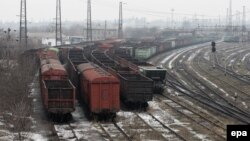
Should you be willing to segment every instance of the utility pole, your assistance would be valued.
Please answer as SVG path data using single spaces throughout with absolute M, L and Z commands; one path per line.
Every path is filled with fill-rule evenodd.
M 122 2 L 120 2 L 119 5 L 119 19 L 118 32 L 118 37 L 119 39 L 123 38 L 123 21 L 122 8 Z
M 241 15 L 240 11 L 236 11 L 235 16 L 236 14 L 236 23 L 235 21 L 236 26 L 241 27 Z
M 9 27 L 6 32 L 7 34 L 7 45 L 6 52 L 7 64 L 7 68 L 11 67 L 10 66 L 10 56 L 11 58 L 10 53 L 11 55 L 10 51 L 11 53 L 10 48 L 10 43 L 9 43 L 11 38 L 10 33 L 11 29 Z
M 196 28 L 199 26 L 199 23 L 197 18 L 197 14 L 194 14 L 193 19 L 193 28 Z M 197 27 L 196 27 L 196 26 L 197 26 Z
M 26 49 L 27 47 L 27 37 L 28 39 L 27 32 L 27 17 L 26 13 L 27 15 L 26 10 L 26 0 L 21 0 L 20 15 L 20 28 L 19 33 L 20 31 L 19 40 L 20 46 L 23 46 L 23 44 Z
M 229 24 L 229 8 L 227 8 L 226 19 L 225 23 L 226 21 L 226 24 L 224 25 L 228 26 Z
M 242 31 L 245 31 L 246 29 L 246 15 L 245 6 L 243 6 L 243 11 L 242 24 Z
M 107 21 L 105 19 L 105 23 L 104 34 L 104 41 L 106 39 L 107 27 Z
M 229 28 L 231 32 L 232 30 L 232 0 L 230 0 L 229 5 L 229 16 L 228 14 L 229 18 L 229 22 L 228 20 L 229 24 Z
M 88 0 L 87 9 L 87 41 L 91 41 L 92 43 L 92 26 L 91 11 L 91 0 Z
M 171 13 L 172 11 L 171 16 L 171 26 L 173 30 L 174 28 L 174 9 L 171 9 Z
M 219 14 L 219 21 L 218 22 L 220 28 L 221 26 L 221 16 Z
M 62 35 L 61 20 L 61 0 L 57 0 L 56 7 L 56 38 L 55 43 L 56 41 L 56 46 L 61 45 L 62 45 Z

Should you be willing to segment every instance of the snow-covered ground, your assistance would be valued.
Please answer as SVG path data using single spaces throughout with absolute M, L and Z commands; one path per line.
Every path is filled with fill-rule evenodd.
M 77 101 L 76 109 L 77 110 L 72 113 L 72 118 L 73 120 L 69 123 L 59 124 L 55 124 L 54 126 L 58 136 L 60 140 L 76 140 L 76 138 L 79 140 L 91 140 L 100 141 L 104 140 L 103 136 L 102 138 L 100 132 L 94 125 L 95 123 L 91 121 L 88 120 L 84 114 L 83 109 L 81 108 L 79 103 Z
M 148 103 L 151 109 L 150 112 L 153 115 L 159 120 L 167 126 L 176 132 L 183 135 L 185 132 L 185 135 L 189 136 L 189 138 L 191 138 L 201 140 L 209 140 L 208 135 L 200 133 L 197 131 L 196 131 L 190 127 L 190 123 L 188 122 L 183 122 L 178 119 L 179 117 L 172 115 L 173 113 L 170 111 L 167 112 L 165 108 L 164 111 L 159 104 L 158 102 L 153 101 Z M 177 106 L 176 104 L 175 106 Z

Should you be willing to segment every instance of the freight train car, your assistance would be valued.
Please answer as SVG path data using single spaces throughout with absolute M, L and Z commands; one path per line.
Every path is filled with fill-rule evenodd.
M 205 36 L 184 37 L 180 37 L 163 39 L 152 40 L 149 42 L 145 42 L 141 41 L 141 40 L 137 42 L 133 42 L 129 41 L 125 43 L 120 45 L 120 47 L 125 48 L 130 52 L 131 56 L 132 56 L 140 60 L 146 60 L 154 56 L 163 52 L 172 50 L 174 49 L 183 47 L 196 44 L 207 42 L 211 42 L 212 40 L 216 40 L 220 38 L 216 35 L 210 35 L 210 36 L 203 37 Z
M 162 67 L 150 65 L 142 65 L 138 66 L 139 68 L 139 70 L 142 74 L 151 79 L 154 81 L 154 92 L 157 93 L 161 94 L 163 92 L 165 83 L 166 75 L 167 70 L 162 68 Z
M 40 60 L 40 66 L 42 66 L 48 64 L 57 64 L 61 65 L 61 62 L 59 60 L 55 59 L 44 59 Z
M 83 49 L 79 48 L 73 48 L 69 50 L 68 60 L 69 62 L 69 68 L 71 75 L 70 75 L 72 80 L 76 83 L 77 87 L 77 93 L 79 94 L 79 98 L 84 101 L 84 102 L 88 108 L 90 115 L 95 115 L 100 116 L 105 115 L 105 117 L 113 117 L 120 109 L 120 98 L 119 89 L 120 85 L 119 80 L 104 70 L 100 67 L 92 63 L 89 63 L 87 59 L 85 57 L 83 53 Z
M 118 63 L 110 58 L 105 52 L 104 50 L 94 50 L 91 55 L 92 55 L 92 60 L 113 74 L 119 79 L 121 84 L 120 87 L 121 98 L 127 103 L 131 103 L 135 104 L 142 105 L 146 104 L 148 101 L 152 100 L 153 94 L 153 81 L 150 79 L 136 72 L 132 71 L 127 67 L 123 67 Z
M 92 63 L 84 63 L 77 66 L 78 70 L 80 73 L 80 75 L 81 95 L 85 102 L 88 106 L 90 111 L 92 114 L 105 115 L 113 115 L 120 110 L 120 83 L 118 79 L 107 72 L 100 67 Z
M 39 58 L 42 59 L 58 59 L 58 54 L 59 50 L 55 48 L 50 48 L 42 50 L 41 51 L 39 54 Z
M 68 75 L 63 65 L 59 63 L 58 57 L 54 56 L 57 55 L 57 50 L 50 49 L 48 54 L 48 50 L 40 53 L 40 82 L 41 94 L 43 102 L 43 104 L 46 110 L 50 114 L 62 115 L 72 113 L 75 109 L 75 88 L 72 84 L 68 79 Z
M 210 41 L 219 39 L 219 37 L 215 36 L 209 36 L 205 37 L 188 37 L 176 38 L 168 39 L 161 41 L 157 41 L 160 43 L 157 47 L 159 48 L 157 50 L 156 48 L 156 53 L 154 54 L 158 54 L 163 52 L 166 51 L 172 50 L 176 48 L 179 48 L 191 45 L 207 42 L 211 42 Z
M 77 70 L 77 66 L 82 63 L 88 63 L 88 61 L 85 57 L 83 53 L 83 49 L 81 48 L 71 48 L 68 53 L 67 69 L 69 74 L 69 77 L 74 85 L 79 89 L 79 85 L 80 83 L 78 75 L 79 75 Z M 79 93 L 79 91 L 77 90 L 78 92 L 76 93 Z
M 150 101 L 151 101 L 153 97 L 152 88 L 153 90 L 153 81 L 150 79 L 144 76 L 137 73 L 130 72 L 126 72 L 122 71 L 123 72 L 118 72 L 118 74 L 121 84 L 121 93 L 123 100 L 124 98 L 125 103 L 135 103 L 148 104 L 145 102 Z
M 119 67 L 118 63 L 113 60 L 106 55 L 105 55 L 104 51 L 96 49 L 97 50 L 92 51 L 91 56 L 91 60 L 100 66 L 109 71 L 110 67 L 111 68 L 115 70 L 118 68 L 116 67 Z
M 147 46 L 145 47 L 137 47 L 135 50 L 135 57 L 138 59 L 143 60 L 147 59 L 156 53 L 156 48 L 158 47 L 154 46 Z
M 41 75 L 40 73 L 40 78 L 43 80 L 64 80 L 68 79 L 68 75 L 64 67 L 65 66 L 63 66 L 60 64 L 44 64 L 46 65 L 42 65 L 40 71 Z
M 144 61 L 140 61 L 134 58 L 128 53 L 127 54 L 126 49 L 124 52 L 124 48 L 117 48 L 112 51 L 109 51 L 113 54 L 110 56 L 112 56 L 114 60 L 118 61 L 119 64 L 123 64 L 125 66 L 123 67 L 128 67 L 135 71 L 137 71 L 154 81 L 154 92 L 157 93 L 162 93 L 164 88 L 164 84 L 166 73 L 167 70 L 162 68 L 163 67 L 155 66 Z
M 45 107 L 46 110 L 51 114 L 59 114 L 61 115 L 68 114 L 74 111 L 75 109 L 75 89 L 71 82 L 68 80 L 41 80 L 41 88 L 43 103 Z

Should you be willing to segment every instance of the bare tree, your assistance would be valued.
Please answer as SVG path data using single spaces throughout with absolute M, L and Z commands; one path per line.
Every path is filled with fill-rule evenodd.
M 21 100 L 21 101 L 17 103 L 13 103 L 13 104 L 10 108 L 10 113 L 11 111 L 12 115 L 9 119 L 9 121 L 13 126 L 13 131 L 17 133 L 18 133 L 18 135 L 17 139 L 21 141 L 22 140 L 25 138 L 21 135 L 26 131 L 26 132 L 30 130 L 31 121 L 30 120 L 31 107 L 28 102 L 26 102 L 23 100 Z
M 3 113 L 5 121 L 9 124 L 6 125 L 13 125 L 6 127 L 11 131 L 12 131 L 18 135 L 15 139 L 19 140 L 23 140 L 25 139 L 23 135 L 29 131 L 31 123 L 30 116 L 32 112 L 32 101 L 29 97 L 30 88 L 29 85 L 32 81 L 35 73 L 37 69 L 36 64 L 35 56 L 34 52 L 26 51 L 18 49 L 14 47 L 10 50 L 9 59 L 11 60 L 8 67 L 6 69 L 6 64 L 0 62 L 0 89 L 1 93 L 0 97 L 1 101 L 0 106 L 1 106 L 0 113 Z M 4 50 L 0 50 L 1 55 Z

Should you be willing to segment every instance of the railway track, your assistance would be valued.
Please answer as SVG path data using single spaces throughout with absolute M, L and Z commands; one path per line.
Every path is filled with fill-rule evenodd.
M 159 102 L 154 100 L 149 104 L 151 108 L 150 109 L 147 113 L 143 113 L 144 118 L 150 122 L 153 123 L 154 120 L 158 122 L 163 126 L 166 126 L 166 130 L 170 130 L 174 132 L 172 134 L 179 138 L 179 140 L 185 140 L 189 141 L 200 140 L 225 140 L 219 137 L 215 137 L 216 135 L 201 127 L 190 120 L 170 107 L 166 106 L 163 102 Z
M 239 49 L 238 50 L 238 54 L 234 52 L 224 59 L 224 63 L 223 65 L 221 61 L 218 60 L 220 60 L 216 54 L 215 58 L 216 56 L 216 64 L 217 68 L 223 72 L 225 72 L 225 75 L 227 75 L 227 74 L 237 79 L 246 84 L 250 84 L 250 79 L 249 75 L 240 74 L 236 69 L 235 67 L 237 63 L 238 62 L 243 63 L 239 61 L 241 60 L 240 59 L 242 52 L 250 51 L 248 50 L 250 49 L 245 48 L 241 48 Z M 232 50 L 235 51 L 236 51 L 236 50 Z M 241 49 L 243 50 L 240 50 Z M 231 61 L 228 61 L 229 60 Z
M 224 105 L 219 102 L 214 102 L 212 98 L 211 97 L 211 93 L 210 96 L 208 92 L 206 95 L 206 90 L 203 90 L 207 84 L 204 83 L 206 82 L 198 83 L 192 79 L 196 78 L 193 76 L 194 74 L 190 76 L 192 74 L 187 74 L 183 77 L 183 73 L 185 74 L 187 70 L 187 67 L 186 69 L 182 67 L 184 60 L 189 60 L 186 58 L 181 56 L 186 56 L 187 56 L 188 52 L 192 53 L 190 52 L 192 51 L 186 51 L 178 53 L 183 55 L 177 55 L 179 54 L 174 55 L 177 57 L 172 57 L 173 59 L 169 61 L 168 62 L 167 67 L 172 66 L 173 62 L 175 62 L 175 67 L 174 70 L 167 72 L 171 75 L 175 74 L 174 75 L 173 77 L 177 77 L 183 79 L 180 81 L 176 81 L 175 78 L 171 79 L 169 82 L 169 86 L 179 90 L 180 92 L 184 94 L 188 94 L 191 100 L 194 96 L 195 96 L 198 101 L 202 104 L 207 103 L 204 105 L 209 105 L 210 109 L 212 107 L 225 114 L 229 117 L 235 113 L 235 118 L 241 121 L 242 122 L 247 123 L 249 118 L 246 112 L 245 114 L 241 109 L 235 109 L 234 105 L 230 105 L 232 106 L 230 107 Z M 244 117 L 241 117 L 240 113 L 238 113 L 238 110 L 241 111 Z M 180 66 L 176 65 L 177 61 L 182 63 Z M 221 98 L 220 100 L 225 102 L 225 99 Z M 217 91 L 215 94 L 220 95 Z M 183 80 L 187 80 L 185 81 L 183 83 Z M 206 96 L 203 94 L 205 92 Z M 191 79 L 191 83 L 189 83 L 190 81 Z M 195 84 L 196 86 L 192 85 Z M 210 90 L 211 92 L 211 87 Z
M 244 63 L 244 68 L 245 66 L 246 71 L 248 71 L 248 72 L 244 74 L 248 76 L 250 75 L 249 73 L 250 69 L 250 53 L 246 53 L 241 60 L 242 63 Z
M 130 112 L 119 112 L 119 118 L 123 120 L 121 120 L 109 122 L 98 122 L 97 125 L 101 128 L 105 135 L 107 139 L 112 141 L 123 140 L 127 140 L 131 141 L 138 140 L 149 140 L 147 139 L 156 140 L 164 140 L 169 141 L 167 140 L 178 141 L 186 141 L 186 139 L 176 131 L 177 129 L 172 128 L 168 127 L 167 123 L 165 123 L 159 119 L 154 115 L 148 112 L 144 113 Z M 130 119 L 129 120 L 126 116 L 120 117 L 124 114 L 129 114 Z M 132 121 L 136 121 L 137 122 L 132 122 Z M 126 120 L 122 119 L 126 118 Z
M 114 120 L 113 122 L 109 123 L 103 123 L 99 122 L 97 123 L 98 125 L 106 135 L 107 136 L 109 140 L 113 141 L 126 140 L 132 141 L 131 137 L 126 133 L 124 131 L 121 127 L 120 128 Z
M 113 141 L 120 140 L 130 140 L 128 141 L 137 140 L 145 140 L 149 139 L 156 140 L 168 140 L 158 131 L 154 129 L 156 128 L 152 126 L 145 121 L 144 120 L 140 115 L 135 112 L 125 112 L 121 111 L 123 112 L 119 112 L 118 116 L 119 115 L 117 120 L 113 120 L 112 122 L 99 122 L 97 123 L 98 125 L 102 130 L 108 138 L 108 139 Z M 129 115 L 130 118 L 126 117 Z
M 58 124 L 54 124 L 54 127 L 56 132 L 59 139 L 60 140 L 73 140 L 78 141 L 79 139 L 76 135 L 76 134 L 71 124 L 69 123 L 65 124 L 61 124 L 63 125 Z
M 241 82 L 243 83 L 239 85 L 249 85 L 248 81 L 250 80 L 250 74 L 248 68 L 250 66 L 246 64 L 248 64 L 250 52 L 249 48 L 245 45 L 241 45 L 236 47 L 234 45 L 228 44 L 230 45 L 220 47 L 217 52 L 215 58 L 216 56 L 216 65 L 219 71 L 220 70 L 226 76 L 227 74 L 232 77 L 235 78 Z M 206 59 L 200 59 L 206 63 L 211 63 L 209 59 L 205 60 Z M 209 50 L 204 54 L 208 54 Z M 211 53 L 210 54 L 212 57 Z
M 226 66 L 226 63 L 230 70 L 232 70 L 236 74 L 240 75 L 244 75 L 245 74 L 240 74 L 239 70 L 237 70 L 239 66 L 246 58 L 249 54 L 249 50 L 250 51 L 246 44 L 238 44 L 235 48 L 234 44 L 230 44 L 226 46 L 227 47 L 223 46 L 221 47 L 221 51 L 220 49 L 217 54 L 220 54 L 220 59 L 216 58 L 218 60 L 216 60 L 218 64 L 223 64 L 224 61 L 224 65 L 221 66 Z
M 168 95 L 163 95 L 163 97 L 165 97 L 183 107 L 192 113 L 193 113 L 198 116 L 199 116 L 203 119 L 208 120 L 208 122 L 212 122 L 210 123 L 212 124 L 218 128 L 224 130 L 226 130 L 226 128 L 225 128 L 227 124 L 224 120 L 218 117 L 215 117 L 212 113 L 207 110 L 203 108 L 198 105 L 194 105 L 194 103 L 191 103 L 193 102 L 187 100 L 186 97 L 181 96 L 181 97 L 170 96 Z
M 210 79 L 212 78 L 214 83 L 220 84 L 220 86 L 224 88 L 229 92 L 227 93 L 232 95 L 231 96 L 229 95 L 224 96 L 224 98 L 228 100 L 231 104 L 233 103 L 235 104 L 237 102 L 236 106 L 237 105 L 241 105 L 243 106 L 239 107 L 247 110 L 246 104 L 241 104 L 243 103 L 247 103 L 243 101 L 247 101 L 250 100 L 250 94 L 235 86 L 235 84 L 229 81 L 229 83 L 227 80 L 223 80 L 225 79 L 224 76 L 218 77 L 212 74 L 211 75 L 211 71 L 208 71 L 206 67 L 206 69 L 202 68 L 206 65 L 202 62 L 204 60 L 199 56 L 198 56 L 195 67 L 202 72 L 204 72 L 209 78 Z M 237 94 L 237 101 L 235 101 L 235 97 L 234 99 L 235 94 Z M 214 72 L 213 70 L 212 73 Z M 242 103 L 237 103 L 240 102 Z
M 63 140 L 75 140 L 73 141 L 89 140 L 102 141 L 106 139 L 105 136 L 102 135 L 100 131 L 101 129 L 96 128 L 92 122 L 88 120 L 84 113 L 80 104 L 77 101 L 76 107 L 76 111 L 72 113 L 72 120 L 64 122 L 65 123 L 53 123 L 54 125 L 54 131 L 60 141 Z
M 215 135 L 213 137 L 217 136 L 219 140 L 226 140 L 226 132 L 225 134 L 226 129 L 226 125 L 224 124 L 220 121 L 205 113 L 201 111 L 197 112 L 198 111 L 195 111 L 189 107 L 185 107 L 187 106 L 180 103 L 175 100 L 174 100 L 168 96 L 163 95 L 161 96 L 155 96 L 155 97 L 158 101 L 162 102 L 169 107 L 170 107 L 182 115 L 183 115 L 193 122 L 210 131 L 210 132 Z
M 155 116 L 153 114 L 149 113 L 140 113 L 136 114 L 138 118 L 139 118 L 153 130 L 156 132 L 159 132 L 165 140 L 184 141 L 186 141 L 185 137 L 182 136 L 174 130 L 167 126 Z
M 234 115 L 243 122 L 248 123 L 249 121 L 250 116 L 247 112 L 237 105 L 236 106 L 233 102 L 226 99 L 222 96 L 221 97 L 221 93 L 225 93 L 225 91 L 217 86 L 206 78 L 205 78 L 200 74 L 194 70 L 193 70 L 195 73 L 190 72 L 186 66 L 182 64 L 183 65 L 183 69 L 187 71 L 184 72 L 187 73 L 186 77 L 188 77 L 192 78 L 197 89 L 202 93 L 206 95 L 207 99 L 213 100 L 225 110 Z M 196 64 L 192 66 L 199 66 Z M 192 61 L 193 64 L 196 61 Z M 213 88 L 210 86 L 211 84 L 213 87 Z M 199 78 L 203 78 L 201 79 L 197 79 Z M 209 85 L 207 84 L 205 83 L 209 83 Z M 194 58 L 193 60 L 195 60 Z M 197 77 L 198 75 L 198 78 Z M 204 81 L 201 81 L 202 80 Z M 205 81 L 207 82 L 204 82 Z
M 178 66 L 178 69 L 182 68 L 181 69 L 181 73 L 187 80 L 192 81 L 192 83 L 196 89 L 194 90 L 190 90 L 190 88 L 184 87 L 187 91 L 183 91 L 183 85 L 176 85 L 176 83 L 175 83 L 170 82 L 174 89 L 178 89 L 181 93 L 185 94 L 191 98 L 195 99 L 197 100 L 203 104 L 207 105 L 211 108 L 213 108 L 225 114 L 227 114 L 227 116 L 231 116 L 234 115 L 234 117 L 244 123 L 248 123 L 249 122 L 249 118 L 248 114 L 241 110 L 236 108 L 232 105 L 231 106 L 225 105 L 225 99 L 219 99 L 222 101 L 219 101 L 212 99 L 206 89 L 208 89 L 210 93 L 211 92 L 219 96 L 221 94 L 219 94 L 216 92 L 215 92 L 210 88 L 205 85 L 204 86 L 204 82 L 199 82 L 194 75 L 186 70 L 189 68 L 185 68 L 184 64 L 182 63 L 174 66 Z M 176 63 L 183 62 L 181 61 L 176 61 L 177 59 L 177 57 L 175 61 Z M 182 60 L 185 60 L 185 58 L 182 58 Z M 224 101 L 224 104 L 220 103 Z M 176 82 L 176 80 L 172 81 L 174 82 L 175 81 Z M 179 84 L 181 83 L 179 80 Z M 237 112 L 240 111 L 242 112 Z

